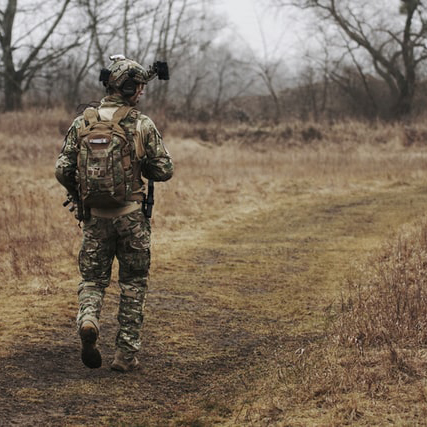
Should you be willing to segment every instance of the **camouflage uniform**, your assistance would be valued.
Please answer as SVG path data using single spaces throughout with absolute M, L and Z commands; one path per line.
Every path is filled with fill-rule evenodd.
M 140 333 L 143 320 L 143 313 L 150 262 L 150 222 L 141 210 L 141 204 L 136 202 L 128 202 L 123 208 L 107 209 L 92 209 L 91 219 L 83 221 L 83 241 L 79 256 L 79 266 L 82 278 L 78 291 L 79 309 L 77 320 L 78 328 L 84 322 L 89 320 L 99 329 L 99 319 L 106 287 L 109 285 L 113 260 L 117 257 L 119 264 L 119 283 L 121 290 L 118 318 L 120 327 L 116 339 L 116 347 L 124 353 L 134 354 L 141 348 Z M 138 157 L 143 153 L 141 160 L 141 172 L 143 177 L 157 181 L 165 181 L 172 177 L 173 171 L 173 163 L 160 135 L 152 121 L 133 108 L 129 115 L 119 123 L 127 132 L 134 135 L 134 148 Z M 77 157 L 79 149 L 78 142 L 78 130 L 84 126 L 83 116 L 79 116 L 74 121 L 67 134 L 63 147 L 56 164 L 56 178 L 71 192 L 76 191 L 76 179 Z M 110 117 L 121 105 L 127 105 L 127 99 L 115 93 L 102 99 L 98 110 L 101 117 Z

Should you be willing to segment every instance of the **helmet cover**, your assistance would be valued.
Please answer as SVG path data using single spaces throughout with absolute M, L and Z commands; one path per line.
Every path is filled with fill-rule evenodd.
M 149 74 L 146 69 L 136 62 L 132 60 L 128 59 L 121 55 L 115 55 L 110 57 L 113 62 L 109 65 L 108 69 L 110 72 L 107 85 L 114 88 L 120 88 L 126 80 L 131 79 L 136 83 L 146 84 L 150 78 Z

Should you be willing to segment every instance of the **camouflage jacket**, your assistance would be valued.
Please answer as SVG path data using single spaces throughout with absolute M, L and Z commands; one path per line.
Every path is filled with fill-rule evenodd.
M 161 136 L 151 119 L 141 113 L 137 110 L 133 109 L 124 120 L 120 123 L 125 130 L 136 129 L 136 134 L 134 139 L 136 154 L 141 162 L 141 173 L 144 178 L 156 181 L 165 181 L 171 178 L 173 174 L 173 163 L 170 155 L 162 140 Z M 78 130 L 84 126 L 83 119 L 83 115 L 76 118 L 69 129 L 67 134 L 60 154 L 56 162 L 56 179 L 72 194 L 77 192 L 76 179 L 77 159 L 79 150 L 78 137 Z M 102 119 L 110 119 L 117 108 L 123 105 L 127 105 L 126 100 L 118 95 L 106 96 L 101 101 L 101 105 L 97 108 Z

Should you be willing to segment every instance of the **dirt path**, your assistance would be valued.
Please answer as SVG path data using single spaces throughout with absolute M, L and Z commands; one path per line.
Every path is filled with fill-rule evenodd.
M 73 305 L 68 309 L 51 307 L 43 314 L 40 328 L 28 330 L 26 336 L 16 336 L 14 348 L 8 356 L 0 359 L 0 425 L 86 426 L 117 425 L 147 426 L 184 425 L 192 426 L 225 425 L 249 425 L 250 410 L 255 411 L 254 387 L 271 368 L 272 355 L 279 344 L 293 351 L 322 335 L 322 311 L 337 295 L 339 282 L 353 259 L 363 258 L 365 251 L 374 247 L 397 226 L 422 214 L 427 202 L 427 196 L 420 187 L 397 185 L 332 194 L 316 194 L 310 191 L 284 194 L 273 203 L 254 212 L 249 212 L 229 222 L 219 221 L 177 250 L 163 240 L 157 243 L 144 331 L 144 345 L 141 354 L 142 368 L 135 373 L 123 375 L 110 370 L 116 324 L 117 286 L 112 285 L 104 306 L 100 344 L 105 364 L 98 370 L 85 369 L 79 358 L 79 342 L 74 330 Z M 69 288 L 76 285 L 70 282 L 55 291 L 67 301 L 71 300 Z

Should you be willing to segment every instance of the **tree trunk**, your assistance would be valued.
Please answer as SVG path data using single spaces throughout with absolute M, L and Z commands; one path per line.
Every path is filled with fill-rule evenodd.
M 400 89 L 399 94 L 394 106 L 394 116 L 399 119 L 401 119 L 409 115 L 412 111 L 414 92 L 414 84 L 410 82 L 406 81 Z
M 8 0 L 5 10 L 0 10 L 0 42 L 2 53 L 2 61 L 4 65 L 4 71 L 3 75 L 4 81 L 5 107 L 6 111 L 18 110 L 22 108 L 22 102 L 23 92 L 27 90 L 33 77 L 39 69 L 61 56 L 67 51 L 77 45 L 77 41 L 70 44 L 65 47 L 61 46 L 55 51 L 42 58 L 37 57 L 45 46 L 47 42 L 52 36 L 59 23 L 62 19 L 71 0 L 63 0 L 63 4 L 57 14 L 52 17 L 50 25 L 45 32 L 37 32 L 38 42 L 27 46 L 21 41 L 28 51 L 28 56 L 20 59 L 16 67 L 13 56 L 18 47 L 14 45 L 12 37 L 17 9 L 17 0 Z M 37 23 L 27 36 L 32 40 L 32 32 L 41 25 Z
M 22 86 L 23 82 L 22 73 L 16 71 L 13 62 L 12 55 L 7 53 L 10 51 L 6 49 L 6 53 L 3 58 L 4 62 L 4 80 L 5 110 L 8 111 L 18 110 L 22 109 L 22 97 L 23 93 Z
M 5 96 L 5 111 L 11 111 L 18 110 L 22 109 L 22 95 L 23 93 L 21 85 L 22 85 L 22 81 L 18 80 L 11 75 L 6 73 L 5 78 L 5 86 L 4 90 Z

